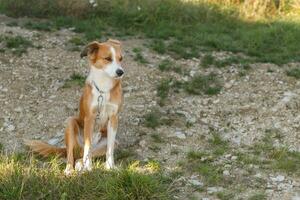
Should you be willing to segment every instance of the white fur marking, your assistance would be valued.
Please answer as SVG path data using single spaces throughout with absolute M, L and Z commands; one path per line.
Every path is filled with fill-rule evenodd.
M 106 160 L 105 167 L 108 169 L 114 168 L 115 167 L 114 162 L 114 148 L 116 133 L 117 130 L 113 129 L 112 125 L 111 124 L 111 119 L 108 124 L 108 132 L 107 143 Z
M 109 76 L 115 78 L 119 76 L 116 73 L 117 70 L 120 69 L 124 71 L 122 67 L 116 60 L 117 59 L 116 57 L 116 53 L 114 47 L 110 47 L 110 49 L 112 56 L 112 62 L 106 66 L 104 70 Z

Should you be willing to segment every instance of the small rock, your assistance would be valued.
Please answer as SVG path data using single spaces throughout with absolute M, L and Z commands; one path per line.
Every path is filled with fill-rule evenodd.
M 186 135 L 181 131 L 176 131 L 175 134 L 176 137 L 180 139 L 186 139 Z
M 221 192 L 223 189 L 223 187 L 208 187 L 207 190 L 208 194 L 212 194 L 217 192 Z
M 189 183 L 195 186 L 203 186 L 204 184 L 200 181 L 195 179 L 191 179 L 190 181 L 189 179 Z
M 281 182 L 285 180 L 285 177 L 283 175 L 279 175 L 270 179 L 274 182 Z
M 228 170 L 224 170 L 223 173 L 224 176 L 230 176 L 230 172 Z
M 51 145 L 55 145 L 57 144 L 62 140 L 58 138 L 53 138 L 49 140 L 48 139 L 48 143 Z
M 8 131 L 14 131 L 15 130 L 15 126 L 11 124 L 9 124 L 6 129 Z
M 145 140 L 141 140 L 139 143 L 140 146 L 144 148 L 146 145 L 146 141 Z
M 237 160 L 237 156 L 233 156 L 232 155 L 231 160 Z

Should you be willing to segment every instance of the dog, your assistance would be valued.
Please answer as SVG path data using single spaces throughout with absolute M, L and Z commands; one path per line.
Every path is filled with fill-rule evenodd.
M 106 154 L 105 168 L 110 169 L 115 167 L 114 160 L 115 139 L 118 126 L 118 117 L 123 101 L 122 89 L 121 84 L 121 80 L 124 75 L 124 70 L 122 66 L 122 58 L 121 41 L 110 39 L 101 43 L 96 41 L 89 43 L 80 54 L 81 58 L 88 56 L 90 70 L 85 83 L 83 93 L 80 99 L 79 111 L 79 115 L 69 118 L 65 132 L 65 143 L 66 147 L 61 148 L 36 140 L 28 140 L 24 142 L 32 151 L 44 156 L 48 156 L 54 154 L 67 158 L 67 162 L 65 172 L 66 175 L 70 175 L 74 170 L 83 171 L 88 171 L 92 170 L 92 158 Z M 76 158 L 78 162 L 74 165 Z

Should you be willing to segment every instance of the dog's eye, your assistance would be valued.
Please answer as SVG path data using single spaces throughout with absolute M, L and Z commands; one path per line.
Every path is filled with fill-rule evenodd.
M 119 59 L 119 61 L 122 61 L 123 59 L 122 55 Z
M 112 58 L 110 57 L 106 57 L 105 60 L 111 62 L 112 60 Z

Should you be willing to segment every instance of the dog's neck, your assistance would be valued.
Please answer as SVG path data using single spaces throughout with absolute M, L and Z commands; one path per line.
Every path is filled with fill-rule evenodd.
M 96 67 L 92 66 L 91 65 L 89 74 L 86 81 L 86 83 L 87 83 L 93 87 L 100 91 L 98 92 L 106 93 L 110 92 L 111 88 L 112 90 L 116 82 L 110 77 L 109 77 L 105 71 L 101 69 L 97 69 Z

